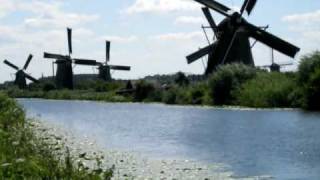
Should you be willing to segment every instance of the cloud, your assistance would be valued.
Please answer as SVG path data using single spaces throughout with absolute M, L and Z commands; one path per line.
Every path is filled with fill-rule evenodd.
M 318 44 L 320 43 L 320 10 L 319 10 L 311 12 L 298 14 L 296 14 L 288 15 L 283 17 L 281 21 L 288 23 L 289 25 L 289 30 L 297 34 L 297 38 L 293 40 L 302 47 L 303 47 L 302 52 L 303 54 L 306 53 L 313 51 L 318 48 Z
M 13 0 L 9 1 L 10 0 L 0 0 L 0 18 L 1 18 L 5 17 L 8 13 L 12 12 L 15 8 L 15 6 Z
M 19 10 L 31 12 L 36 16 L 34 17 L 25 19 L 24 24 L 29 27 L 40 28 L 59 28 L 68 26 L 72 26 L 72 27 L 85 24 L 88 23 L 93 22 L 99 19 L 99 16 L 95 14 L 91 15 L 87 14 L 83 14 L 67 12 L 62 11 L 60 2 L 47 3 L 39 1 L 33 1 L 30 3 L 21 3 L 19 6 Z
M 295 14 L 286 16 L 282 18 L 282 21 L 290 23 L 301 23 L 303 24 L 308 23 L 306 24 L 315 23 L 319 23 L 320 21 L 320 10 L 316 10 L 318 11 L 312 12 L 301 14 Z
M 138 13 L 151 12 L 157 12 L 157 13 L 161 12 L 180 11 L 187 11 L 198 10 L 199 6 L 198 4 L 190 0 L 136 0 L 131 6 L 127 8 L 124 12 L 130 14 Z
M 192 16 L 179 16 L 181 17 L 177 17 L 175 21 L 175 24 L 201 24 L 205 23 L 204 19 L 202 17 Z
M 136 36 L 126 36 L 128 37 L 122 36 L 104 36 L 101 38 L 98 39 L 108 40 L 112 42 L 121 43 L 130 43 L 138 41 L 140 39 Z
M 179 33 L 170 33 L 166 34 L 158 35 L 151 37 L 151 39 L 163 41 L 182 41 L 189 40 L 198 39 L 203 37 L 203 33 L 200 31 L 194 31 L 196 32 Z

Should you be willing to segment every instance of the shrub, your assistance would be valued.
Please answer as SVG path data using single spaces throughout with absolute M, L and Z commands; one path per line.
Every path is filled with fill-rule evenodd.
M 42 89 L 44 92 L 48 92 L 56 89 L 55 84 L 53 83 L 48 83 L 50 82 L 44 84 Z
M 238 64 L 234 63 L 236 64 L 230 64 L 218 67 L 217 71 L 213 73 L 213 75 L 209 78 L 209 82 L 210 94 L 213 99 L 213 104 L 218 105 L 229 105 L 233 103 L 235 99 L 234 95 L 233 97 L 231 93 L 241 87 L 241 84 L 254 77 L 255 77 L 257 71 L 255 68 L 247 66 L 243 64 Z
M 136 90 L 134 94 L 134 101 L 141 102 L 145 100 L 155 89 L 153 85 L 152 84 L 142 80 L 136 83 Z
M 272 73 L 262 72 L 257 74 L 255 78 L 248 81 L 242 85 L 242 88 L 237 90 L 234 95 L 237 97 L 237 102 L 239 105 L 253 107 L 291 107 L 294 103 L 294 99 L 295 95 L 291 93 L 293 93 L 296 86 L 294 78 L 282 73 Z
M 181 72 L 179 72 L 176 74 L 175 83 L 181 86 L 185 86 L 189 85 L 189 81 L 185 74 Z
M 317 51 L 313 53 L 305 56 L 304 56 L 299 66 L 298 77 L 298 81 L 303 97 L 303 107 L 312 110 L 320 110 L 320 57 L 320 52 L 318 51 Z

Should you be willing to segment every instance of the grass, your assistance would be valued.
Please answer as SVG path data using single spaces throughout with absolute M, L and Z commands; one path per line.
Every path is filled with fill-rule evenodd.
M 60 149 L 66 148 L 65 149 L 62 154 L 56 153 L 56 147 L 54 147 L 40 138 L 36 136 L 31 125 L 30 126 L 26 120 L 24 112 L 20 106 L 18 106 L 16 102 L 0 92 L 0 179 L 95 179 L 110 179 L 113 173 L 111 169 L 96 171 L 91 171 L 76 164 L 72 158 L 66 146 L 61 145 Z

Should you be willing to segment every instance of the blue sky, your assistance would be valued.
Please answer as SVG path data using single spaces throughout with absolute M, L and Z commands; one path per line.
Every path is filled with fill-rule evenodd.
M 51 75 L 51 61 L 43 58 L 43 51 L 58 53 L 66 53 L 67 49 L 66 32 L 66 27 L 72 27 L 74 31 L 73 41 L 74 57 L 88 58 L 104 61 L 105 57 L 105 46 L 104 42 L 107 38 L 112 41 L 111 56 L 111 64 L 132 66 L 132 72 L 114 72 L 114 78 L 137 78 L 158 73 L 163 74 L 168 74 L 180 71 L 191 73 L 203 73 L 204 69 L 201 60 L 191 65 L 186 64 L 185 56 L 201 47 L 207 44 L 200 28 L 201 24 L 207 24 L 201 12 L 200 5 L 190 0 L 116 0 L 112 1 L 88 0 L 0 0 L 0 59 L 7 59 L 17 65 L 22 67 L 29 53 L 35 54 L 35 56 L 27 72 L 36 77 Z M 301 51 L 294 61 L 297 65 L 300 56 L 317 49 L 320 42 L 320 1 L 316 0 L 259 0 L 250 18 L 246 17 L 249 21 L 257 25 L 270 25 L 270 32 L 301 47 Z M 253 50 L 256 64 L 263 65 L 270 63 L 270 49 L 259 43 Z M 1 63 L 0 68 L 0 82 L 12 80 L 14 71 Z M 74 73 L 89 73 L 98 72 L 94 68 L 83 66 L 75 66 Z M 223 3 L 235 9 L 239 8 L 244 0 L 219 0 Z M 276 54 L 276 60 L 280 62 L 288 62 L 293 60 L 281 54 Z M 212 11 L 215 20 L 219 21 L 224 17 Z M 295 70 L 296 66 L 287 69 Z

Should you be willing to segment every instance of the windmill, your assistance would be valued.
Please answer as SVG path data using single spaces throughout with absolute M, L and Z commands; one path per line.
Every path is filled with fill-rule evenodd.
M 92 61 L 90 60 L 80 59 L 71 57 L 72 53 L 72 29 L 68 28 L 67 27 L 68 45 L 68 53 L 67 55 L 63 55 L 50 53 L 44 52 L 44 58 L 53 59 L 55 59 L 55 64 L 57 64 L 56 76 L 55 77 L 55 82 L 58 89 L 64 88 L 73 89 L 73 69 L 72 65 L 75 64 L 81 64 L 82 66 L 82 62 Z
M 33 82 L 37 83 L 39 81 L 25 72 L 29 65 L 33 57 L 33 56 L 31 53 L 25 63 L 24 67 L 21 69 L 18 68 L 18 67 L 7 60 L 4 60 L 4 63 L 10 67 L 16 70 L 17 71 L 15 75 L 16 75 L 14 83 L 16 85 L 21 89 L 25 89 L 27 86 L 26 79 L 28 79 Z
M 276 63 L 274 57 L 274 51 L 275 50 L 271 49 L 271 63 L 270 65 L 260 66 L 258 67 L 265 68 L 271 69 L 269 70 L 272 72 L 280 72 L 282 67 L 286 66 L 290 66 L 294 64 L 292 63 Z
M 197 2 L 205 6 L 202 10 L 210 25 L 215 35 L 216 41 L 192 54 L 186 57 L 189 64 L 208 54 L 208 64 L 205 73 L 206 75 L 210 74 L 220 65 L 229 63 L 240 62 L 254 67 L 254 62 L 251 49 L 252 47 L 249 40 L 250 37 L 290 57 L 294 58 L 300 49 L 297 47 L 267 32 L 265 28 L 258 27 L 250 23 L 243 18 L 243 14 L 246 10 L 249 16 L 258 0 L 245 0 L 240 12 L 235 12 L 222 4 L 213 0 L 194 0 Z M 212 9 L 226 17 L 221 23 L 217 25 L 210 13 L 209 8 Z
M 85 65 L 98 66 L 99 73 L 98 77 L 103 80 L 106 81 L 110 81 L 112 80 L 111 73 L 110 71 L 113 70 L 130 71 L 131 69 L 131 67 L 129 66 L 111 65 L 108 64 L 110 60 L 110 51 L 111 43 L 110 41 L 106 41 L 106 60 L 104 63 L 98 62 L 94 60 L 77 60 L 75 61 L 79 64 Z

